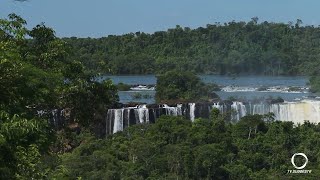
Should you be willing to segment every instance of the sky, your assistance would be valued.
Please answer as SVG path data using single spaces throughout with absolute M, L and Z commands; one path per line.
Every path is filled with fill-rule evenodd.
M 150 33 L 157 31 L 166 30 L 177 25 L 194 28 L 217 22 L 242 21 L 250 21 L 252 17 L 258 17 L 260 21 L 287 22 L 291 21 L 295 22 L 297 19 L 301 19 L 305 25 L 313 25 L 318 26 L 320 23 L 320 0 L 29 0 L 26 2 L 15 2 L 12 0 L 0 0 L 0 18 L 5 18 L 9 14 L 14 12 L 27 20 L 29 29 L 42 22 L 55 30 L 58 37 L 69 37 L 73 36 L 82 37 L 99 37 L 111 35 L 119 35 L 127 33 L 140 31 Z

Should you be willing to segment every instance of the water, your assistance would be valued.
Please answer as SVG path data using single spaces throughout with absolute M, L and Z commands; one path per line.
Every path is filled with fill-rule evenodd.
M 223 86 L 225 91 L 221 91 L 215 92 L 223 99 L 228 99 L 232 97 L 237 99 L 244 100 L 254 100 L 265 99 L 271 97 L 275 98 L 280 97 L 287 101 L 293 101 L 298 99 L 302 99 L 307 96 L 313 96 L 314 94 L 308 92 L 308 88 L 307 85 L 308 81 L 308 77 L 300 76 L 244 76 L 232 77 L 228 76 L 208 75 L 200 75 L 199 77 L 206 83 L 215 83 L 221 86 Z M 131 76 L 104 76 L 100 78 L 103 79 L 109 78 L 116 84 L 121 82 L 126 84 L 135 85 L 156 85 L 156 77 L 153 75 L 133 75 Z M 155 91 L 120 91 L 119 94 L 120 98 L 120 102 L 124 103 L 133 102 L 141 102 L 150 104 L 155 102 L 154 98 L 155 94 Z M 135 99 L 134 96 L 135 93 L 141 93 L 143 97 L 146 94 L 152 97 L 150 98 L 145 98 Z M 300 91 L 288 91 L 289 87 L 297 87 L 303 89 Z M 262 87 L 267 87 L 271 88 L 267 91 L 257 91 L 257 89 Z
M 133 102 L 140 102 L 144 103 L 151 104 L 155 103 L 155 98 L 154 100 L 155 95 L 155 91 L 119 91 L 118 94 L 119 94 L 120 102 L 124 103 Z M 133 97 L 135 93 L 139 93 L 142 94 L 142 98 L 141 99 L 137 99 Z M 143 98 L 143 95 L 147 95 L 146 94 L 151 96 L 151 98 Z
M 269 86 L 274 86 L 278 85 L 287 86 L 305 86 L 308 82 L 308 77 L 302 76 L 242 76 L 232 77 L 228 76 L 210 75 L 199 75 L 202 81 L 209 83 L 215 83 L 219 85 L 227 85 L 250 86 L 258 86 L 262 85 Z M 140 84 L 149 85 L 156 84 L 156 79 L 155 75 L 135 75 L 115 76 L 111 76 L 107 75 L 101 77 L 100 80 L 109 78 L 116 84 L 120 83 L 120 82 L 131 85 Z
M 306 85 L 308 81 L 308 77 L 300 76 L 241 76 L 233 77 L 227 76 L 207 75 L 201 75 L 200 77 L 204 82 L 209 83 L 215 83 L 219 85 L 225 85 L 246 86 L 251 87 L 262 86 L 304 86 Z
M 224 92 L 220 91 L 215 93 L 218 95 L 219 95 L 220 98 L 226 100 L 224 99 L 234 98 L 245 101 L 248 100 L 257 100 L 269 98 L 271 97 L 274 98 L 280 97 L 287 101 L 293 101 L 297 100 L 302 99 L 307 96 L 314 95 L 311 93 L 290 93 L 272 92 Z
M 222 114 L 229 115 L 231 122 L 238 122 L 243 117 L 249 114 L 258 114 L 262 115 L 270 112 L 274 114 L 274 120 L 286 121 L 290 121 L 297 125 L 298 124 L 303 124 L 305 120 L 309 121 L 316 124 L 320 122 L 320 101 L 312 100 L 303 100 L 298 102 L 288 102 L 272 104 L 260 102 L 258 103 L 245 103 L 237 101 L 232 102 L 198 103 L 177 104 L 177 105 L 171 107 L 165 104 L 157 107 L 149 107 L 146 105 L 142 105 L 135 107 L 127 107 L 119 109 L 109 109 L 106 121 L 107 127 L 106 125 L 107 134 L 115 133 L 124 129 L 125 127 L 136 124 L 149 123 L 154 123 L 161 115 L 184 116 L 192 122 L 198 118 L 209 118 L 211 109 L 214 108 L 218 108 Z
M 190 109 L 190 119 L 193 123 L 195 119 L 195 103 L 189 103 Z
M 232 118 L 230 118 L 237 121 L 242 117 L 244 117 L 247 113 L 246 106 L 241 102 L 233 102 L 233 104 L 231 106 L 231 112 Z
M 105 75 L 107 76 L 103 76 L 98 80 L 102 80 L 110 78 L 113 82 L 115 84 L 121 83 L 121 82 L 125 84 L 133 85 L 137 85 L 141 84 L 146 85 L 152 85 L 156 84 L 156 79 L 155 75 L 132 75 L 128 76 L 128 75 L 115 76 L 111 76 Z
M 119 131 L 122 131 L 123 129 L 123 121 L 124 109 L 118 109 L 116 110 L 115 111 L 115 117 L 114 124 L 113 133 L 115 133 Z

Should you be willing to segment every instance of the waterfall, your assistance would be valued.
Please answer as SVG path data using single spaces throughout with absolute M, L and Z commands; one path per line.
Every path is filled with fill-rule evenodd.
M 112 131 L 113 133 L 112 128 L 112 124 L 114 120 L 114 110 L 112 109 L 108 109 L 106 120 L 106 134 L 111 134 Z
M 115 115 L 114 122 L 113 133 L 115 133 L 119 131 L 122 131 L 123 129 L 123 121 L 124 109 L 116 109 L 114 113 L 115 114 L 114 117 Z
M 177 104 L 177 115 L 182 116 L 183 114 L 182 108 L 182 104 Z
M 257 104 L 253 105 L 252 115 L 253 114 L 261 114 L 261 115 L 269 113 L 273 113 L 275 117 L 275 120 L 286 121 L 291 121 L 295 123 L 296 124 L 300 123 L 300 124 L 304 123 L 305 120 L 308 120 L 313 123 L 318 123 L 320 120 L 320 101 L 306 100 L 302 100 L 304 101 L 294 102 L 287 102 L 279 104 Z
M 140 105 L 136 108 L 138 109 L 135 109 L 136 118 L 137 118 L 139 123 L 149 123 L 149 109 L 145 106 L 147 105 Z
M 190 118 L 191 121 L 194 122 L 195 116 L 195 103 L 189 103 Z
M 309 120 L 314 123 L 319 123 L 320 117 L 320 102 L 318 101 L 312 101 L 310 104 L 311 108 L 310 106 L 310 110 L 309 112 L 305 112 L 305 113 L 310 115 L 311 116 Z
M 51 112 L 52 114 L 53 119 L 52 117 L 53 120 L 53 123 L 56 127 L 57 123 L 58 110 L 56 109 Z
M 297 102 L 287 102 L 275 104 L 263 103 L 254 104 L 252 103 L 232 102 L 232 104 L 222 102 L 218 103 L 217 102 L 210 104 L 198 104 L 194 103 L 182 104 L 177 104 L 176 106 L 160 105 L 157 107 L 148 109 L 147 105 L 141 105 L 134 107 L 127 107 L 120 109 L 109 109 L 107 114 L 106 123 L 106 131 L 108 135 L 122 130 L 130 125 L 142 123 L 154 123 L 161 115 L 184 116 L 193 122 L 197 117 L 208 118 L 208 110 L 215 108 L 219 109 L 222 114 L 231 113 L 230 119 L 235 123 L 248 114 L 258 114 L 262 115 L 272 112 L 275 116 L 275 120 L 286 121 L 291 121 L 295 124 L 302 124 L 305 120 L 309 120 L 312 123 L 316 123 L 320 122 L 320 101 L 304 100 Z M 57 123 L 56 119 L 60 116 L 60 112 L 52 111 L 52 122 Z
M 165 107 L 163 107 L 166 111 L 166 115 L 178 116 L 177 115 L 177 109 L 175 107 L 171 107 L 166 104 L 162 105 Z
M 220 109 L 218 110 L 222 113 L 225 113 L 225 105 L 222 104 L 221 106 L 219 103 L 213 103 L 213 106 L 212 104 L 211 108 L 215 108 Z M 210 108 L 210 110 L 211 110 L 211 109 Z
M 182 114 L 182 104 L 177 104 L 177 107 L 171 107 L 166 104 L 164 104 L 163 107 L 166 111 L 166 115 L 179 116 L 177 115 L 181 116 Z
M 252 114 L 259 114 L 261 115 L 266 114 L 270 112 L 270 105 L 262 103 L 258 104 L 254 104 L 253 107 Z
M 238 121 L 243 117 L 246 115 L 247 115 L 246 106 L 241 102 L 233 102 L 231 106 L 231 108 L 232 120 L 237 122 Z
M 50 121 L 52 124 L 53 125 L 57 128 L 58 128 L 62 127 L 65 123 L 67 114 L 64 109 L 53 109 L 55 110 L 51 110 L 51 112 L 46 111 L 37 111 L 37 112 L 39 116 L 42 116 L 46 114 L 50 115 L 49 114 L 51 113 L 51 121 Z
M 297 102 L 289 102 L 282 104 L 278 104 L 278 109 L 274 108 L 272 109 L 277 111 L 273 113 L 276 115 L 276 120 L 287 121 L 291 121 L 295 123 L 296 124 L 300 124 L 304 123 L 305 119 L 313 123 L 319 123 L 320 119 L 320 101 L 304 100 L 305 101 Z
M 127 127 L 131 126 L 130 125 L 130 109 L 127 109 Z

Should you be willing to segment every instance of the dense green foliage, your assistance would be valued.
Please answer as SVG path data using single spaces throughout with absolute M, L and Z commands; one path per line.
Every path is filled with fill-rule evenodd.
M 47 172 L 48 171 L 42 171 L 40 164 L 41 164 L 41 154 L 47 150 L 51 139 L 52 142 L 52 134 L 45 121 L 38 119 L 25 119 L 20 117 L 16 115 L 11 117 L 11 116 L 4 112 L 0 112 L 0 179 L 11 179 L 14 177 L 20 179 L 26 179 L 27 177 L 31 178 L 40 179 L 44 178 Z
M 311 26 L 302 26 L 301 20 L 297 20 L 295 24 L 291 22 L 287 23 L 258 22 L 258 18 L 252 18 L 251 22 L 231 22 L 223 24 L 217 23 L 195 29 L 185 28 L 178 26 L 174 28 L 149 34 L 141 32 L 131 33 L 118 36 L 111 35 L 107 37 L 97 38 L 63 38 L 73 46 L 74 58 L 80 60 L 87 68 L 100 72 L 118 74 L 133 74 L 162 73 L 171 69 L 186 70 L 193 71 L 197 73 L 232 74 L 237 74 L 241 73 L 250 74 L 275 75 L 307 75 L 318 67 L 319 63 L 320 41 L 320 28 Z
M 131 87 L 131 85 L 125 84 L 120 82 L 120 83 L 116 85 L 116 86 L 119 91 L 129 91 Z
M 84 127 L 90 127 L 97 121 L 105 120 L 100 116 L 105 113 L 105 109 L 113 105 L 118 102 L 117 90 L 110 80 L 99 83 L 94 81 L 94 76 L 85 73 L 83 65 L 79 61 L 70 60 L 69 56 L 70 48 L 63 40 L 56 38 L 52 29 L 47 27 L 43 24 L 38 25 L 31 30 L 25 29 L 26 21 L 14 14 L 10 14 L 8 19 L 0 19 L 0 135 L 0 179 L 43 179 L 49 170 L 43 166 L 42 158 L 51 155 L 50 148 L 55 140 L 53 130 L 55 128 L 48 124 L 48 117 L 44 116 L 38 118 L 37 110 L 51 111 L 56 108 L 69 108 L 72 112 L 73 117 L 71 121 L 75 122 Z M 30 39 L 24 39 L 28 36 Z
M 162 74 L 157 77 L 156 94 L 156 101 L 160 102 L 168 100 L 180 100 L 184 101 L 193 100 L 193 101 L 198 100 L 206 100 L 210 98 L 217 98 L 217 95 L 213 91 L 213 86 L 207 85 L 200 80 L 200 78 L 193 73 L 189 72 L 175 71 L 169 71 L 163 74 Z
M 65 42 L 55 37 L 54 32 L 51 28 L 46 27 L 44 24 L 38 25 L 30 31 L 23 26 L 27 23 L 23 19 L 11 13 L 8 20 L 0 20 L 0 64 L 1 62 L 0 71 L 0 91 L 1 95 L 0 104 L 1 109 L 6 111 L 10 114 L 18 114 L 33 113 L 33 110 L 56 108 L 57 107 L 68 107 L 72 109 L 76 109 L 77 104 L 76 100 L 82 100 L 88 95 L 90 99 L 94 96 L 103 96 L 103 100 L 110 105 L 117 101 L 117 96 L 114 96 L 116 89 L 112 86 L 111 81 L 107 81 L 100 83 L 93 81 L 93 76 L 86 74 L 84 68 L 80 62 L 69 60 L 68 55 L 70 48 Z M 82 107 L 94 108 L 87 101 Z M 28 40 L 24 39 L 27 35 L 33 38 Z M 113 92 L 109 92 L 103 91 L 109 89 Z M 80 91 L 84 91 L 79 96 Z
M 87 179 L 211 179 L 313 179 L 320 175 L 319 166 L 320 140 L 320 126 L 308 123 L 296 127 L 290 122 L 273 122 L 268 118 L 260 115 L 246 116 L 236 124 L 225 123 L 221 116 L 215 111 L 211 119 L 198 119 L 193 123 L 181 117 L 162 116 L 155 124 L 143 125 L 135 125 L 104 140 L 97 140 L 89 138 L 71 153 L 67 153 L 62 156 L 60 164 L 52 176 L 58 179 L 75 179 L 79 177 Z M 312 174 L 287 174 L 287 170 L 293 169 L 290 159 L 295 152 L 305 152 L 310 160 L 306 168 L 312 170 Z
M 318 76 L 312 76 L 310 79 L 310 83 L 311 87 L 310 91 L 315 93 L 315 92 L 319 93 L 320 91 L 320 77 Z

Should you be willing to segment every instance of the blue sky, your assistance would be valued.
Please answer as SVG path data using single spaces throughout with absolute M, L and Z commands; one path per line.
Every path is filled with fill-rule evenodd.
M 301 19 L 307 25 L 320 25 L 320 0 L 197 0 L 98 0 L 30 0 L 27 2 L 13 2 L 13 0 L 1 0 L 0 5 L 0 18 L 4 18 L 10 13 L 14 12 L 22 16 L 28 23 L 28 27 L 32 27 L 42 22 L 54 29 L 59 37 L 68 37 L 72 36 L 85 37 L 97 37 L 106 36 L 112 34 L 122 34 L 132 32 L 141 31 L 150 33 L 161 30 L 165 30 L 178 24 L 184 27 L 187 26 L 193 28 L 216 22 L 227 22 L 232 20 L 241 21 L 249 21 L 252 17 L 257 16 L 262 21 L 286 22 Z

